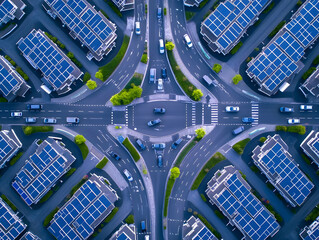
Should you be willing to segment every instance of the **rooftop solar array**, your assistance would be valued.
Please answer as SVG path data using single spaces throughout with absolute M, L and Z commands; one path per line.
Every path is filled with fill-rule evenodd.
M 18 193 L 25 202 L 29 206 L 38 202 L 50 189 L 58 180 L 62 175 L 64 175 L 70 166 L 75 160 L 75 159 L 71 154 L 68 156 L 72 156 L 68 158 L 63 155 L 63 149 L 52 139 L 48 139 L 41 143 L 36 152 L 30 156 L 29 160 L 25 164 L 22 168 L 17 174 L 12 184 L 13 187 Z
M 12 17 L 7 15 L 11 15 L 16 11 L 17 7 L 9 0 L 5 0 L 0 3 L 0 25 L 5 22 L 7 22 L 9 16 L 10 20 Z
M 85 0 L 70 0 L 66 1 L 62 0 L 45 0 L 45 1 L 57 15 L 61 20 L 70 29 L 72 34 L 77 38 L 96 56 L 97 60 L 101 60 L 106 49 L 112 46 L 116 37 L 115 31 L 116 31 L 115 25 L 100 13 L 99 13 Z
M 278 231 L 280 227 L 275 218 L 248 189 L 249 185 L 247 183 L 243 183 L 244 181 L 237 170 L 233 173 L 223 173 L 227 174 L 221 183 L 213 186 L 209 183 L 206 192 L 211 201 L 216 204 L 221 211 L 227 216 L 244 235 L 248 239 L 258 239 L 262 240 L 266 239 L 270 236 L 272 236 Z M 215 187 L 219 187 L 217 191 Z
M 307 226 L 303 229 L 302 230 L 299 235 L 300 236 L 302 240 L 318 240 L 319 238 L 319 217 L 317 217 L 317 219 L 309 226 Z
M 314 186 L 313 184 L 297 166 L 292 160 L 287 150 L 286 145 L 279 135 L 275 135 L 274 137 L 268 136 L 267 140 L 261 148 L 258 146 L 254 149 L 253 153 L 253 157 L 254 162 L 261 170 L 267 177 L 270 181 L 280 192 L 291 205 L 294 206 L 298 205 L 298 206 L 302 205 L 311 191 Z
M 93 175 L 72 197 L 54 216 L 48 229 L 56 239 L 69 239 L 71 240 L 86 239 L 94 232 L 94 228 L 114 209 L 114 205 L 101 188 L 104 182 L 99 182 L 92 180 Z
M 13 149 L 13 148 L 5 138 L 3 135 L 3 134 L 0 133 L 0 163 L 2 162 Z
M 2 199 L 0 197 L 0 239 L 9 240 L 13 240 L 17 238 L 26 228 L 26 226 L 22 221 Z
M 17 44 L 19 49 L 23 54 L 24 56 L 35 69 L 39 69 L 43 74 L 45 79 L 51 88 L 58 90 L 64 88 L 66 84 L 70 85 L 72 82 L 80 77 L 82 73 L 60 49 L 45 35 L 43 31 L 33 29 L 26 37 L 19 40 Z
M 218 240 L 210 230 L 204 225 L 200 219 L 196 218 L 193 216 L 191 216 L 183 225 L 183 240 Z
M 7 162 L 11 159 L 22 146 L 22 144 L 16 135 L 13 129 L 9 131 L 0 131 L 0 169 L 4 167 L 6 163 Z
M 30 232 L 26 232 L 20 239 L 21 240 L 41 240 L 39 237 Z
M 120 11 L 124 11 L 134 9 L 134 0 L 112 0 L 114 4 L 118 7 Z
M 304 3 L 299 11 L 293 15 L 292 19 L 273 39 L 270 43 L 258 56 L 248 63 L 247 75 L 252 78 L 261 86 L 259 90 L 268 95 L 271 95 L 277 92 L 281 84 L 291 77 L 298 70 L 298 63 L 304 55 L 305 51 L 319 36 L 319 1 L 315 0 L 309 0 Z
M 206 18 L 202 24 L 202 33 L 203 34 L 207 33 L 205 38 L 208 38 L 208 42 L 213 42 L 216 47 L 215 51 L 221 52 L 224 54 L 228 53 L 237 41 L 244 33 L 246 30 L 254 21 L 261 12 L 270 2 L 269 0 L 238 0 L 232 1 L 228 0 L 224 2 L 221 2 L 215 10 Z M 204 27 L 207 31 L 203 31 Z
M 312 130 L 304 140 L 301 144 L 300 146 L 303 150 L 307 156 L 309 156 L 319 167 L 319 132 Z
M 118 230 L 113 234 L 109 240 L 134 240 L 138 239 L 136 237 L 135 230 L 135 226 L 131 224 L 132 225 L 125 224 L 121 226 L 119 230 Z
M 319 66 L 317 66 L 317 68 L 307 79 L 299 88 L 301 90 L 305 97 L 309 97 L 308 95 L 310 94 L 318 98 L 319 96 Z

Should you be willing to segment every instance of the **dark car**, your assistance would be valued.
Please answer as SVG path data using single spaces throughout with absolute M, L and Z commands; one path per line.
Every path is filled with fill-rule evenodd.
M 163 165 L 163 155 L 162 154 L 158 154 L 157 157 L 157 161 L 158 167 L 162 167 Z
M 166 68 L 162 68 L 161 71 L 161 75 L 164 80 L 167 76 L 167 72 Z
M 232 131 L 233 135 L 237 135 L 244 131 L 244 126 L 241 126 L 237 128 Z
M 26 123 L 36 123 L 37 119 L 34 117 L 27 117 L 25 120 Z
M 157 17 L 159 20 L 162 16 L 162 8 L 158 8 L 157 11 Z
M 137 139 L 136 138 L 136 143 L 140 148 L 141 150 L 145 150 L 146 148 L 142 141 L 143 140 Z
M 115 159 L 119 161 L 120 159 L 121 161 L 121 157 L 116 153 L 112 151 L 110 151 L 109 154 Z
M 242 120 L 243 123 L 250 123 L 254 122 L 254 119 L 250 117 L 243 117 Z
M 279 111 L 280 109 L 280 112 L 286 113 L 289 113 L 294 112 L 294 108 L 292 107 L 280 107 Z
M 182 141 L 182 139 L 180 138 L 174 142 L 171 147 L 173 148 L 171 149 L 176 149 L 178 146 Z
M 165 108 L 154 108 L 154 113 L 165 113 L 166 112 Z
M 148 126 L 154 126 L 160 123 L 162 121 L 159 119 L 154 119 L 156 120 L 152 120 L 147 123 Z

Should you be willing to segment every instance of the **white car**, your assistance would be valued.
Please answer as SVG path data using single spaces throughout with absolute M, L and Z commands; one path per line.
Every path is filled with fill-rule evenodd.
M 158 83 L 157 81 L 158 84 L 157 89 L 159 90 L 163 90 L 163 80 L 162 79 L 158 79 Z
M 135 31 L 136 35 L 140 35 L 141 31 L 140 30 L 140 22 L 135 22 Z
M 239 112 L 239 107 L 237 106 L 226 106 L 225 110 L 227 111 L 225 112 Z
M 189 36 L 187 35 L 189 34 L 186 34 L 183 36 L 186 43 L 189 48 L 192 48 L 193 45 L 191 41 Z
M 11 112 L 11 117 L 22 117 L 22 112 Z
M 127 177 L 128 181 L 132 182 L 133 180 L 133 178 L 130 172 L 129 172 L 126 168 L 123 172 L 126 177 Z
M 290 118 L 289 120 L 288 118 L 288 124 L 296 124 L 300 123 L 300 119 L 294 119 Z
M 300 105 L 300 110 L 312 110 L 313 108 L 313 106 L 311 105 Z

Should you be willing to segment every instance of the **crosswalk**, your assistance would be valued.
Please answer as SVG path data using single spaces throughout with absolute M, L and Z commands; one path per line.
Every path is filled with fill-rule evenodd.
M 196 104 L 192 103 L 192 126 L 196 125 Z
M 211 124 L 219 123 L 218 122 L 218 103 L 215 103 L 211 104 Z
M 251 109 L 252 115 L 253 120 L 254 118 L 254 123 L 253 121 L 252 126 L 254 126 L 258 125 L 259 119 L 259 103 L 253 102 L 252 103 Z

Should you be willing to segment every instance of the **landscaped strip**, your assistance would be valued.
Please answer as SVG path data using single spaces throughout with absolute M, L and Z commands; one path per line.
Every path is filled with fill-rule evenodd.
M 105 0 L 106 3 L 107 1 L 107 3 L 112 9 L 119 17 L 122 17 L 122 14 L 115 4 L 111 1 L 109 0 Z
M 22 128 L 25 135 L 30 135 L 34 133 L 43 132 L 52 132 L 54 128 L 53 126 L 23 126 Z
M 50 190 L 40 199 L 39 203 L 43 203 L 47 201 L 51 196 L 53 193 L 53 192 L 54 191 Z
M 210 223 L 200 214 L 198 214 L 198 217 L 209 230 L 219 239 L 221 239 L 221 235 L 216 229 L 212 227 Z
M 81 182 L 79 182 L 72 188 L 70 193 L 70 197 L 72 197 L 77 190 L 87 181 L 88 177 L 89 176 L 85 176 L 79 181 Z
M 25 152 L 18 152 L 10 161 L 9 163 L 11 166 L 15 164 L 20 158 L 23 154 Z
M 218 163 L 226 159 L 225 155 L 224 157 L 220 152 L 218 152 L 214 154 L 210 159 L 204 166 L 201 170 L 194 182 L 191 188 L 191 190 L 195 190 L 198 189 L 199 186 L 202 181 L 211 168 L 212 168 Z
M 125 138 L 125 139 L 122 144 L 123 144 L 130 153 L 134 160 L 136 162 L 140 160 L 140 156 L 136 149 L 132 144 L 128 138 Z
M 96 165 L 96 168 L 101 169 L 103 169 L 106 164 L 107 164 L 109 160 L 105 157 Z
M 251 139 L 249 138 L 245 138 L 247 139 L 244 139 L 238 142 L 232 146 L 233 150 L 234 150 L 240 155 L 242 155 L 245 148 L 248 143 Z
M 20 68 L 22 67 L 17 66 L 15 62 L 7 55 L 5 55 L 5 59 L 7 59 L 15 69 L 21 76 L 25 81 L 29 80 L 29 78 L 27 74 Z
M 319 215 L 319 204 L 306 216 L 305 221 L 309 221 L 313 222 Z
M 278 125 L 275 130 L 278 131 L 283 131 L 288 132 L 297 133 L 301 135 L 304 135 L 306 133 L 306 129 L 305 126 L 301 125 L 289 126 L 282 126 Z
M 269 35 L 268 37 L 271 38 L 275 36 L 281 29 L 286 23 L 286 21 L 283 21 L 279 23 L 275 28 Z
M 112 211 L 104 220 L 97 228 L 95 228 L 94 232 L 92 236 L 92 237 L 96 237 L 98 234 L 99 233 L 103 230 L 102 229 L 105 225 L 105 224 L 109 223 L 117 212 L 118 212 L 119 208 L 117 207 L 115 207 Z
M 129 41 L 130 41 L 130 37 L 126 35 L 125 34 L 122 45 L 118 53 L 117 54 L 110 62 L 103 66 L 99 68 L 99 72 L 102 73 L 103 76 L 101 80 L 104 81 L 108 79 L 120 63 L 124 56 L 128 47 Z
M 175 167 L 179 167 L 185 157 L 192 148 L 196 145 L 197 142 L 194 138 L 192 141 L 187 144 L 187 145 L 178 156 L 176 161 L 174 165 Z
M 165 195 L 164 210 L 164 217 L 168 216 L 167 215 L 168 209 L 169 196 L 170 197 L 172 190 L 173 187 L 175 182 L 175 179 L 171 178 L 170 177 L 167 183 L 166 191 Z
M 53 219 L 54 215 L 58 212 L 59 208 L 57 206 L 52 212 L 48 214 L 46 218 L 45 218 L 43 223 L 44 227 L 47 227 L 52 219 Z
M 1 197 L 3 200 L 5 202 L 9 205 L 12 210 L 16 212 L 17 211 L 17 207 L 3 194 L 2 193 Z

